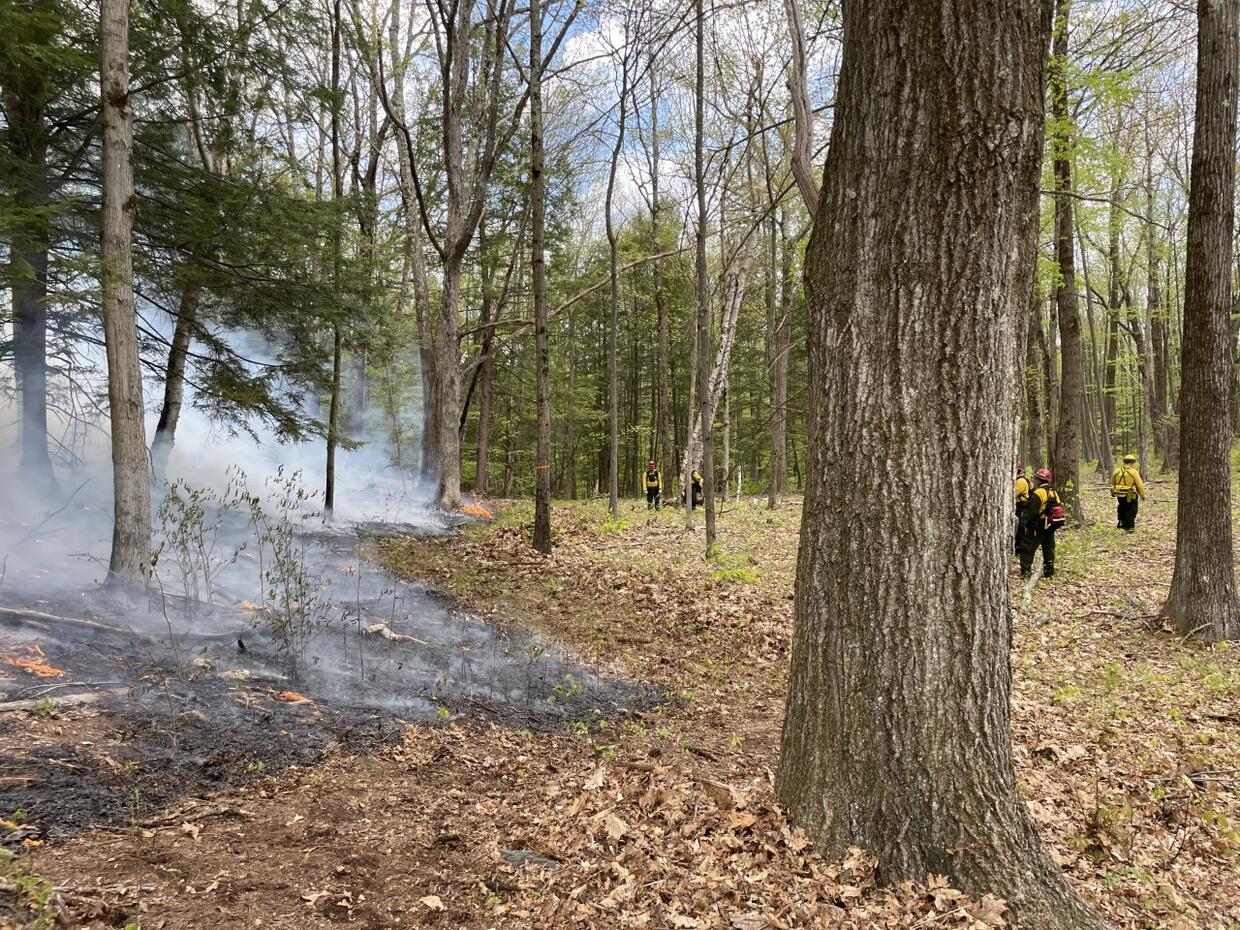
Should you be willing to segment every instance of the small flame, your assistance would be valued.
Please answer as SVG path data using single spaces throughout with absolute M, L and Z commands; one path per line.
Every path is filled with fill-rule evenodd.
M 15 646 L 3 660 L 5 664 L 43 678 L 54 678 L 64 676 L 65 672 L 46 663 L 44 654 L 40 646 L 32 643 Z
M 466 503 L 459 508 L 460 512 L 487 519 L 493 519 L 493 513 L 487 508 L 477 504 Z
M 299 693 L 292 691 L 287 691 L 277 692 L 273 689 L 268 687 L 267 691 L 275 696 L 278 700 L 291 703 L 313 703 L 311 699 Z

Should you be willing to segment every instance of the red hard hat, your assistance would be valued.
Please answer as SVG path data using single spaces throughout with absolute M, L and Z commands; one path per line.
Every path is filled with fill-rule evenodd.
M 1052 480 L 1052 474 L 1050 470 L 1046 468 L 1040 468 L 1035 473 L 1035 477 L 1043 482 L 1050 483 Z

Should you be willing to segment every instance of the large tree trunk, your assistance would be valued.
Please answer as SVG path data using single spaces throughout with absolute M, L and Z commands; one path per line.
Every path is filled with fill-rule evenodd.
M 540 553 L 549 554 L 552 548 L 550 506 L 551 491 L 550 450 L 551 419 L 544 248 L 545 200 L 542 93 L 542 39 L 543 15 L 539 0 L 530 0 L 530 73 L 529 78 L 531 141 L 531 277 L 536 339 L 536 369 L 537 451 L 535 469 L 535 519 L 533 545 Z
M 968 892 L 998 894 L 1008 902 L 1011 925 L 1022 930 L 1078 930 L 1100 926 L 1045 853 L 1017 788 L 1010 749 L 1011 619 L 1006 566 L 1012 515 L 1010 469 L 1016 444 L 1013 389 L 1020 371 L 1013 329 L 1024 324 L 1032 282 L 1043 118 L 1042 81 L 1048 25 L 1040 0 L 974 5 L 968 17 L 932 0 L 845 0 L 843 63 L 820 207 L 807 255 L 810 457 L 796 589 L 793 658 L 778 784 L 779 800 L 830 858 L 855 845 L 875 854 L 885 883 L 941 873 Z M 935 506 L 909 506 L 908 475 L 936 475 Z
M 164 397 L 151 448 L 152 469 L 156 477 L 162 479 L 166 477 L 168 462 L 174 446 L 183 401 L 187 358 L 197 314 L 199 291 L 194 284 L 184 284 L 165 371 Z
M 1231 310 L 1230 274 L 1233 243 L 1237 89 L 1238 24 L 1240 0 L 1199 0 L 1198 17 L 1196 109 L 1189 198 L 1180 416 L 1181 427 L 1176 557 L 1171 587 L 1163 612 L 1179 633 L 1211 641 L 1240 638 L 1240 610 L 1235 581 L 1231 514 L 1230 431 L 1231 354 L 1229 318 Z
M 107 359 L 114 495 L 114 525 L 108 577 L 110 583 L 144 585 L 150 572 L 151 528 L 149 476 L 144 427 L 143 389 L 137 338 L 132 267 L 132 229 L 135 204 L 132 161 L 133 117 L 129 96 L 128 33 L 128 0 L 101 0 L 100 65 L 103 139 L 101 236 L 101 282 L 103 325 Z
M 1056 295 L 1061 353 L 1059 420 L 1054 449 L 1054 482 L 1070 512 L 1074 523 L 1081 524 L 1086 519 L 1080 493 L 1080 470 L 1081 416 L 1083 393 L 1083 358 L 1074 253 L 1074 214 L 1072 192 L 1072 128 L 1067 89 L 1069 20 L 1070 0 L 1058 0 L 1054 30 L 1053 55 L 1049 72 L 1051 97 L 1055 129 L 1052 135 L 1053 166 L 1055 189 L 1055 233 L 1056 255 L 1060 273 Z

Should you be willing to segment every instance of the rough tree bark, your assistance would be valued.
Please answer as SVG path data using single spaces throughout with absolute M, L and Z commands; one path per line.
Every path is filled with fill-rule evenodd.
M 1080 493 L 1080 440 L 1083 391 L 1083 358 L 1074 253 L 1074 206 L 1072 194 L 1072 129 L 1067 83 L 1070 0 L 1057 0 L 1052 57 L 1049 71 L 1050 93 L 1055 130 L 1052 134 L 1053 167 L 1055 191 L 1055 250 L 1060 273 L 1056 294 L 1061 352 L 1059 422 L 1056 432 L 1053 462 L 1055 486 L 1062 496 L 1075 524 L 1085 523 L 1085 515 Z
M 1170 619 L 1179 633 L 1211 641 L 1240 638 L 1240 609 L 1235 580 L 1231 515 L 1230 432 L 1231 354 L 1229 318 L 1231 310 L 1230 278 L 1234 217 L 1238 36 L 1240 0 L 1198 0 L 1196 109 L 1190 180 L 1180 406 L 1180 457 L 1175 570 L 1163 615 Z
M 109 583 L 138 586 L 145 584 L 150 572 L 151 530 L 149 476 L 144 427 L 143 390 L 137 336 L 132 269 L 132 231 L 135 202 L 132 161 L 133 117 L 129 95 L 128 34 L 128 0 L 102 0 L 100 8 L 100 73 L 103 138 L 101 237 L 101 282 L 103 325 L 107 359 L 114 496 L 114 525 L 108 575 Z
M 779 800 L 830 858 L 855 845 L 873 852 L 886 883 L 944 873 L 965 891 L 1002 895 L 1018 930 L 1081 930 L 1102 925 L 1075 896 L 1042 847 L 1015 783 L 1010 734 L 1011 618 L 1007 581 L 1019 342 L 1011 333 L 1024 323 L 1032 284 L 1043 120 L 1043 68 L 1050 23 L 1041 0 L 974 5 L 967 17 L 934 0 L 845 0 L 843 63 L 821 201 L 807 255 L 810 449 L 796 588 L 793 658 L 778 782 Z M 907 506 L 909 474 L 934 474 L 941 490 L 933 508 Z
M 531 280 L 535 322 L 537 382 L 536 391 L 537 429 L 534 547 L 545 555 L 552 550 L 550 505 L 551 490 L 550 449 L 551 420 L 544 248 L 545 202 L 542 89 L 542 44 L 543 14 L 539 0 L 530 0 L 530 71 L 529 75 L 531 144 Z

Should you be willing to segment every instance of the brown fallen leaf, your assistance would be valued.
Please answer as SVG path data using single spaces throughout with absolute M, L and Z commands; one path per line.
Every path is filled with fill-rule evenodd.
M 628 825 L 621 819 L 614 814 L 608 814 L 605 823 L 605 828 L 608 838 L 614 842 L 619 840 L 625 836 L 628 831 Z

